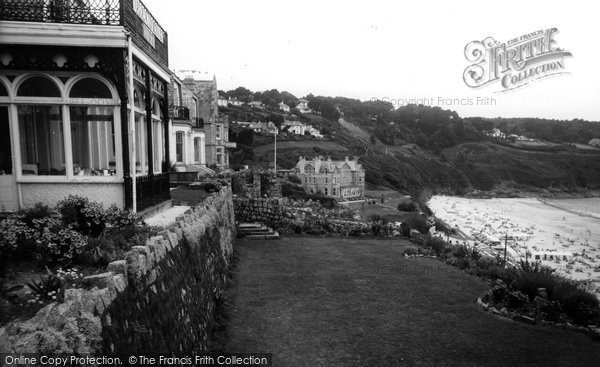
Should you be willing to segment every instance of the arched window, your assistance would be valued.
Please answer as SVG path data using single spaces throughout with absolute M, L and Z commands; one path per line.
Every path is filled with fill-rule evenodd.
M 134 104 L 135 108 L 141 109 L 144 110 L 146 109 L 146 104 L 145 93 L 144 91 L 137 88 L 134 91 Z
M 17 96 L 28 97 L 61 97 L 60 91 L 57 85 L 53 81 L 46 77 L 40 76 L 34 76 L 25 80 L 19 87 L 17 92 Z
M 103 98 L 108 99 L 112 98 L 112 94 L 110 90 L 106 85 L 106 84 L 99 80 L 94 78 L 85 78 L 75 83 L 71 89 L 69 97 L 74 98 Z

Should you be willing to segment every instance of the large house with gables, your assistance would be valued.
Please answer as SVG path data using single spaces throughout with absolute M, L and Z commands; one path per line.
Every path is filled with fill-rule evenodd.
M 358 158 L 349 159 L 347 156 L 344 160 L 335 161 L 330 158 L 325 160 L 323 157 L 316 157 L 311 160 L 308 160 L 301 156 L 297 164 L 294 169 L 295 173 L 301 181 L 303 186 L 307 192 L 314 193 L 320 193 L 326 196 L 333 197 L 339 199 L 355 199 L 362 198 L 365 193 L 365 171 L 361 164 L 358 163 Z

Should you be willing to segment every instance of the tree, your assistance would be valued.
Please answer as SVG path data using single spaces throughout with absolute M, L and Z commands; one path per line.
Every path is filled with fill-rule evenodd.
M 237 137 L 237 143 L 241 145 L 250 146 L 252 146 L 254 141 L 254 131 L 250 129 L 242 129 L 244 130 L 240 131 Z

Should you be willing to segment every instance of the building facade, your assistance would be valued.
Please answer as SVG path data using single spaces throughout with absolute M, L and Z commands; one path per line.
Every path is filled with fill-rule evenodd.
M 219 116 L 218 109 L 218 93 L 216 77 L 209 78 L 206 74 L 193 71 L 179 71 L 178 76 L 182 79 L 183 86 L 194 92 L 198 99 L 198 113 L 199 123 L 204 125 L 206 154 L 206 164 L 210 167 L 215 167 L 220 170 L 228 169 L 229 165 L 229 150 L 236 147 L 236 144 L 228 141 L 229 133 L 229 121 L 227 116 Z
M 213 173 L 206 169 L 206 157 L 205 136 L 204 127 L 198 116 L 198 112 L 199 103 L 198 98 L 193 91 L 189 90 L 176 75 L 172 72 L 169 94 L 170 138 L 170 162 L 172 167 L 177 171 L 185 172 L 194 171 L 207 171 L 207 173 Z
M 309 161 L 301 156 L 294 170 L 306 191 L 312 193 L 320 193 L 326 196 L 333 197 L 339 199 L 356 199 L 364 197 L 365 191 L 365 171 L 361 164 L 358 163 L 358 158 L 350 159 L 347 157 L 343 160 L 335 161 L 330 158 L 324 160 L 323 157 L 316 157 Z
M 295 108 L 301 113 L 304 114 L 308 113 L 312 113 L 312 109 L 309 108 L 309 101 L 306 99 L 303 98 L 298 100 L 298 103 Z
M 37 201 L 51 206 L 70 194 L 82 195 L 105 204 L 140 210 L 169 199 L 169 181 L 165 163 L 169 161 L 167 108 L 169 75 L 168 70 L 168 35 L 140 0 L 110 0 L 99 2 L 46 1 L 32 0 L 6 0 L 0 2 L 0 130 L 2 138 L 0 153 L 0 211 L 10 211 L 33 206 Z

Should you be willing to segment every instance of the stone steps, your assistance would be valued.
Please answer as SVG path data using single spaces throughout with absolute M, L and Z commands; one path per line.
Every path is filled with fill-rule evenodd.
M 238 237 L 250 239 L 276 239 L 280 238 L 279 233 L 270 228 L 259 223 L 242 223 L 238 225 Z

